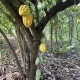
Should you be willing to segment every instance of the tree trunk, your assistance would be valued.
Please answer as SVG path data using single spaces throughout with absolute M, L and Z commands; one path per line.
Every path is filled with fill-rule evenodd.
M 31 60 L 30 69 L 29 80 L 35 80 L 36 68 L 35 61 L 38 55 L 39 42 L 40 41 L 36 41 L 32 43 L 34 44 L 33 45 L 31 51 Z

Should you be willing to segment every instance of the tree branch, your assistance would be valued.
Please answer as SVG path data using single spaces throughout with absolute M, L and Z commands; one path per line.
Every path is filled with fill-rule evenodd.
M 13 16 L 15 18 L 15 22 L 18 23 L 18 26 L 21 27 L 21 31 L 23 31 L 23 32 L 27 37 L 31 44 L 32 44 L 33 40 L 32 42 L 32 36 L 30 31 L 28 31 L 30 30 L 24 27 L 26 26 L 24 26 L 22 21 L 21 16 L 20 17 L 18 13 L 18 9 L 20 5 L 21 4 L 23 4 L 18 0 L 19 1 L 15 0 L 16 1 L 12 0 L 6 0 L 8 1 L 4 0 L 0 0 L 5 6 Z M 18 2 L 18 6 L 17 4 Z M 15 3 L 14 4 L 14 2 L 15 2 Z
M 37 0 L 35 2 L 35 6 L 37 17 L 37 24 L 39 21 L 39 17 L 38 6 L 37 8 L 38 4 Z
M 32 2 L 35 6 L 35 0 L 30 0 L 30 2 Z
M 4 10 L 0 8 L 0 12 L 2 12 L 14 25 L 15 23 L 15 22 Z
M 38 25 L 37 24 L 36 29 L 39 35 L 41 35 L 42 32 L 45 26 L 51 18 L 57 14 L 58 12 L 62 11 L 67 8 L 75 4 L 74 3 L 75 0 L 67 0 L 64 2 L 61 1 L 63 0 L 58 0 L 58 1 L 55 6 L 52 7 L 49 11 L 46 16 L 42 18 Z M 4 0 L 1 0 L 2 3 L 6 6 L 13 16 L 16 16 L 14 17 L 19 24 L 20 24 L 21 28 L 25 30 L 26 29 L 26 35 L 28 36 L 29 40 L 29 42 L 32 38 L 31 34 L 29 30 L 30 29 L 23 28 L 25 27 L 24 26 L 21 20 L 21 18 L 18 13 L 18 9 L 16 8 L 18 8 L 21 3 L 22 5 L 22 0 L 16 0 L 18 1 L 14 0 L 6 0 L 8 1 Z M 30 0 L 34 5 L 35 5 L 35 0 Z M 80 1 L 80 0 L 76 0 L 76 4 L 78 4 Z M 14 3 L 13 4 L 13 2 L 14 2 Z M 17 4 L 18 4 L 18 5 L 17 6 Z M 23 27 L 22 28 L 22 26 L 23 26 Z
M 0 24 L 2 24 L 2 26 L 6 26 L 4 27 L 16 38 L 14 39 L 18 39 L 16 37 L 12 32 L 7 26 L 4 25 L 6 24 L 1 23 L 1 22 L 0 20 Z
M 2 34 L 6 41 L 9 46 L 9 47 L 11 50 L 13 54 L 16 61 L 18 67 L 24 80 L 26 80 L 22 70 L 21 66 L 19 62 L 16 54 L 15 51 L 10 43 L 8 39 L 2 30 L 0 28 L 0 33 Z
M 51 18 L 57 14 L 58 12 L 62 11 L 67 8 L 73 5 L 74 5 L 74 0 L 67 0 L 64 2 L 61 1 L 63 0 L 58 0 L 57 4 L 50 9 L 46 16 L 42 18 L 38 25 L 36 27 L 37 30 L 40 35 L 41 35 L 42 32 L 45 26 Z M 76 0 L 76 6 L 80 1 L 80 0 Z

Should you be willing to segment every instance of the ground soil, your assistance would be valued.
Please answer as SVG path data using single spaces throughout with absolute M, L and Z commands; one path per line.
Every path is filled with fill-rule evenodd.
M 44 63 L 39 66 L 39 67 L 41 70 L 41 79 L 39 80 L 80 80 L 80 54 L 79 50 L 76 49 L 76 48 L 72 48 L 74 49 L 70 50 L 70 52 L 66 54 L 56 55 L 54 57 L 53 53 L 49 54 L 49 52 L 47 52 L 44 54 L 42 54 L 44 59 Z M 0 49 L 2 56 L 0 60 L 0 80 L 22 80 L 21 77 L 21 75 L 16 64 L 16 62 L 13 56 L 11 51 L 8 46 L 5 40 L 3 38 L 4 44 L 2 44 L 0 45 Z M 12 45 L 15 50 L 15 51 L 18 56 L 18 58 L 20 54 L 19 49 L 17 45 L 18 45 L 16 39 L 12 37 L 8 37 Z

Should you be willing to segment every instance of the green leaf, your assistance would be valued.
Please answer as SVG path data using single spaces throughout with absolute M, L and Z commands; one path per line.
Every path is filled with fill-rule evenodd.
M 39 57 L 37 57 L 35 63 L 35 65 L 38 65 L 40 62 Z
M 80 6 L 77 6 L 77 8 L 80 12 Z
M 39 60 L 42 65 L 43 62 L 43 58 L 41 54 L 39 54 Z
M 67 0 L 62 0 L 62 2 L 65 2 Z
M 40 69 L 37 69 L 36 72 L 36 80 L 39 80 L 41 75 L 41 73 Z

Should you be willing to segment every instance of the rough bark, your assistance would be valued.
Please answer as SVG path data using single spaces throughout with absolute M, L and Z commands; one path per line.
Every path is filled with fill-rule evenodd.
M 30 69 L 29 80 L 35 80 L 36 67 L 35 62 L 35 61 L 38 55 L 38 50 L 40 42 L 41 41 L 35 41 L 37 42 L 34 41 L 33 45 L 31 51 L 32 49 L 31 54 L 31 60 Z
M 9 46 L 9 47 L 11 50 L 15 59 L 19 69 L 23 78 L 23 80 L 27 80 L 26 79 L 24 75 L 20 64 L 17 56 L 14 49 L 13 48 L 9 41 L 7 37 L 1 29 L 0 28 L 0 32 L 6 41 Z
M 74 1 L 77 3 L 75 4 L 76 6 L 79 2 L 80 4 L 80 0 L 75 0 L 77 1 L 73 0 L 67 0 L 64 2 L 60 2 L 63 0 L 57 0 L 60 1 L 56 3 L 56 5 L 52 7 L 46 15 L 46 17 L 43 17 L 40 21 L 38 25 L 36 26 L 37 28 L 38 33 L 41 34 L 42 33 L 41 30 L 42 32 L 45 26 L 51 18 L 57 14 L 57 13 L 66 9 L 67 8 L 72 6 L 73 5 L 74 5 Z

